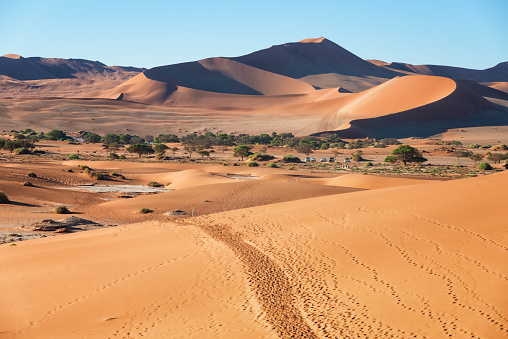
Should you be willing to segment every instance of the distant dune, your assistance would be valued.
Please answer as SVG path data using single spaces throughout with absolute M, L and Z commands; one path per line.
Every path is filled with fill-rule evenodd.
M 430 65 L 415 65 L 397 62 L 387 63 L 377 60 L 369 60 L 370 63 L 377 66 L 383 67 L 389 70 L 396 71 L 400 71 L 410 73 L 426 75 L 442 76 L 454 79 L 462 79 L 473 80 L 477 82 L 508 82 L 508 62 L 503 62 L 490 68 L 482 70 L 470 69 L 450 66 Z
M 8 54 L 0 58 L 0 75 L 7 76 L 19 80 L 61 79 L 76 78 L 96 80 L 125 81 L 144 70 L 142 68 L 113 66 L 107 66 L 97 61 L 93 61 L 81 59 L 44 58 L 36 57 L 24 58 L 18 55 Z
M 508 82 L 484 82 L 486 83 L 482 83 L 482 85 L 488 86 L 495 89 L 508 93 Z

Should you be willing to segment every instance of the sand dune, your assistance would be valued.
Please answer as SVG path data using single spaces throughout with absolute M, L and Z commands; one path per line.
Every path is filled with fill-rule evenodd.
M 491 119 L 504 122 L 508 122 L 505 111 L 501 107 L 491 103 L 462 85 L 450 79 L 430 76 L 407 76 L 393 79 L 370 90 L 351 95 L 343 99 L 336 99 L 336 103 L 330 100 L 329 104 L 337 104 L 338 108 L 335 114 L 325 117 L 321 128 L 326 129 L 335 125 L 335 130 L 341 132 L 344 137 L 357 137 L 369 135 L 379 137 L 406 137 L 425 134 L 429 135 L 439 133 L 439 129 L 451 121 L 457 128 L 464 124 L 471 126 L 481 124 L 481 120 L 486 118 L 482 114 L 490 114 Z
M 486 83 L 482 83 L 482 85 L 488 86 L 492 88 L 496 89 L 500 91 L 507 92 L 508 94 L 508 82 L 484 82 Z
M 258 69 L 224 58 L 211 58 L 199 61 L 153 68 L 135 77 L 123 84 L 109 91 L 95 95 L 97 97 L 126 100 L 159 105 L 164 103 L 171 104 L 193 104 L 206 105 L 211 100 L 229 99 L 228 102 L 234 99 L 242 101 L 242 97 L 232 96 L 230 94 L 247 96 L 272 95 L 298 95 L 315 92 L 314 88 L 307 83 Z M 223 108 L 229 103 L 222 103 Z M 219 93 L 227 95 L 215 96 Z
M 305 81 L 317 87 L 322 87 L 326 84 L 317 77 L 308 77 L 314 75 L 341 74 L 343 80 L 353 77 L 360 77 L 368 83 L 368 77 L 378 77 L 388 79 L 401 74 L 376 66 L 362 59 L 331 41 L 324 38 L 318 39 L 306 39 L 296 43 L 288 43 L 274 46 L 243 56 L 230 59 L 261 69 Z M 342 83 L 341 78 L 335 78 L 335 82 L 331 82 L 333 78 L 328 77 L 326 87 L 338 87 L 342 86 L 351 90 L 363 90 L 371 87 L 357 85 L 355 89 Z
M 108 215 L 117 220 L 128 220 L 133 218 L 133 214 L 138 214 L 142 208 L 151 208 L 154 212 L 154 216 L 160 216 L 165 213 L 175 210 L 181 210 L 190 215 L 196 216 L 250 207 L 329 195 L 353 192 L 360 189 L 349 187 L 335 187 L 320 185 L 312 185 L 301 183 L 270 182 L 266 181 L 229 179 L 228 183 L 213 183 L 200 186 L 193 186 L 155 195 L 149 195 L 128 199 L 107 202 L 94 207 L 93 214 L 98 215 Z
M 506 258 L 506 230 L 500 218 L 505 206 L 500 187 L 508 184 L 508 174 L 500 173 L 484 177 L 340 194 L 219 213 L 178 222 L 149 222 L 23 242 L 16 246 L 0 245 L 0 290 L 10 292 L 0 294 L 0 324 L 5 338 L 62 337 L 232 337 L 366 337 L 501 337 L 506 334 Z M 222 188 L 233 188 L 236 184 L 225 184 Z

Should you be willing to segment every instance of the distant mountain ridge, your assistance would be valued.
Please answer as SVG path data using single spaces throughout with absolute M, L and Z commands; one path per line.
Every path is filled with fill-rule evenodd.
M 13 54 L 8 54 L 0 57 L 0 75 L 6 76 L 18 80 L 64 79 L 78 78 L 78 79 L 101 80 L 124 81 L 144 71 L 144 68 L 116 66 L 108 66 L 98 61 L 93 61 L 81 59 L 73 59 L 51 58 L 32 57 L 26 58 Z

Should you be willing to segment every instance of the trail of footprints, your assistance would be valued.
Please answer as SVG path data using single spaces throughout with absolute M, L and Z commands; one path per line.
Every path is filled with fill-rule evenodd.
M 340 223 L 325 217 L 317 212 L 317 216 L 329 223 L 341 228 L 365 231 L 375 234 L 384 240 L 387 246 L 395 248 L 408 263 L 420 269 L 424 270 L 427 274 L 435 276 L 446 281 L 446 285 L 449 291 L 448 293 L 451 298 L 453 303 L 477 313 L 484 317 L 501 331 L 507 332 L 503 323 L 506 323 L 506 319 L 500 312 L 483 300 L 457 275 L 430 257 L 421 254 L 415 251 L 416 254 L 431 262 L 436 268 L 446 272 L 446 274 L 454 278 L 464 289 L 469 294 L 479 302 L 492 311 L 501 320 L 496 320 L 493 315 L 484 312 L 473 307 L 460 302 L 455 291 L 454 283 L 452 279 L 428 266 L 419 263 L 413 258 L 401 247 L 392 242 L 385 234 L 363 227 L 354 226 L 354 228 L 346 226 L 349 223 L 346 217 L 342 223 Z M 422 313 L 434 320 L 438 320 L 442 325 L 445 334 L 449 335 L 454 331 L 458 331 L 471 337 L 478 337 L 477 335 L 469 331 L 459 328 L 457 324 L 458 318 L 448 324 L 443 321 L 441 317 L 438 317 L 429 310 Z M 397 304 L 411 311 L 415 310 L 408 308 L 403 304 L 402 305 L 400 296 L 397 296 Z M 374 280 L 384 284 L 389 288 L 392 289 L 388 284 L 378 278 L 375 272 Z M 487 269 L 486 271 L 493 273 L 504 279 L 505 277 Z M 342 248 L 347 252 L 343 245 L 334 243 L 334 245 Z M 331 242 L 325 239 L 320 239 L 322 242 Z M 438 253 L 442 253 L 438 246 L 437 248 Z M 359 262 L 357 263 L 361 266 L 366 266 Z M 425 239 L 416 238 L 419 240 L 426 241 Z M 421 218 L 427 222 L 429 220 Z M 434 245 L 439 246 L 435 242 Z

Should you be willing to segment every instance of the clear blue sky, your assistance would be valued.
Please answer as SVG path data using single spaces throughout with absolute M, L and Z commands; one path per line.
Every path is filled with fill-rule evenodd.
M 500 62 L 508 61 L 508 0 L 402 0 L 398 1 L 340 0 L 283 1 L 276 0 L 236 1 L 150 0 L 141 1 L 91 0 L 85 1 L 63 0 L 0 0 L 0 54 L 15 53 L 26 57 L 31 56 L 95 59 L 110 65 L 151 67 L 217 56 L 238 56 L 277 44 L 324 36 L 364 59 L 379 59 L 385 61 L 397 61 L 415 64 L 438 64 L 480 69 L 491 67 Z

